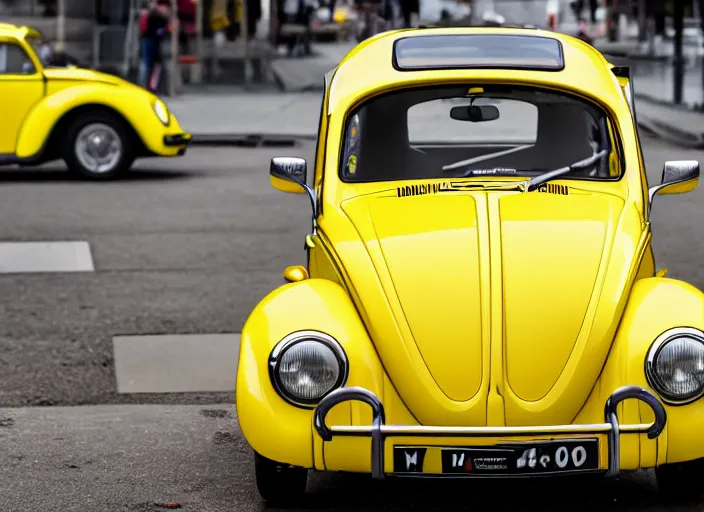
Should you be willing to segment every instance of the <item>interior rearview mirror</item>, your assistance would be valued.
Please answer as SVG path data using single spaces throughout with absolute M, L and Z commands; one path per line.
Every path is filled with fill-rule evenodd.
M 494 120 L 500 117 L 499 109 L 493 105 L 468 105 L 452 107 L 450 114 L 451 118 L 459 121 L 480 122 L 484 122 Z
M 664 194 L 677 194 L 689 192 L 693 190 L 697 187 L 700 171 L 699 162 L 694 160 L 683 161 L 669 161 L 664 164 L 661 184 L 654 186 L 649 189 L 649 201 L 651 205 L 655 195 Z
M 307 163 L 305 159 L 296 157 L 276 157 L 271 160 L 270 171 L 270 180 L 273 187 L 282 192 L 303 194 L 306 193 L 307 171 Z

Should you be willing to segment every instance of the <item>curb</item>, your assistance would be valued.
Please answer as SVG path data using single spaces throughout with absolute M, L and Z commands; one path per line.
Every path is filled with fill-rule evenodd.
M 704 130 L 700 133 L 693 132 L 684 130 L 675 124 L 662 121 L 638 112 L 638 103 L 636 103 L 637 121 L 639 129 L 643 130 L 674 145 L 691 149 L 704 149 Z M 648 103 L 665 107 L 683 112 L 697 112 L 691 108 L 673 105 L 661 99 L 655 98 L 646 94 L 635 93 L 636 102 L 639 100 Z
M 194 134 L 190 144 L 192 146 L 225 146 L 248 147 L 289 147 L 294 146 L 303 141 L 314 141 L 318 137 L 314 134 L 289 135 L 277 134 L 245 133 L 246 134 L 230 133 L 223 133 L 221 134 Z
M 696 135 L 682 130 L 674 126 L 642 115 L 638 115 L 638 127 L 670 143 L 684 148 L 695 149 L 704 149 L 704 135 Z

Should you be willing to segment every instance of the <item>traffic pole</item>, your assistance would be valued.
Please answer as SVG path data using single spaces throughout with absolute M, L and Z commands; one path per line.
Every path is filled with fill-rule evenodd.
M 66 20 L 65 16 L 66 8 L 66 0 L 57 0 L 57 13 L 56 24 L 57 33 L 56 50 L 61 52 L 65 51 L 65 28 Z
M 638 5 L 638 41 L 641 43 L 645 43 L 648 37 L 648 33 L 647 6 L 647 0 L 639 0 Z
M 195 15 L 195 34 L 196 52 L 195 50 L 196 62 L 192 65 L 191 78 L 191 82 L 194 84 L 198 84 L 202 83 L 203 75 L 203 27 L 203 0 L 193 0 L 196 8 Z
M 177 82 L 179 70 L 178 62 L 179 44 L 178 7 L 177 0 L 171 0 L 170 35 L 171 56 L 170 63 L 170 69 L 168 83 L 168 97 L 174 97 L 177 95 Z
M 674 54 L 673 58 L 674 76 L 674 81 L 673 102 L 677 105 L 682 104 L 684 73 L 683 42 L 684 14 L 684 2 L 680 0 L 674 1 L 673 15 L 674 29 L 675 33 L 674 38 Z
M 248 11 L 247 0 L 239 0 L 242 2 L 241 31 L 243 39 L 243 54 L 245 77 L 245 88 L 249 88 L 251 85 L 253 71 L 250 56 L 249 46 L 248 15 L 249 15 Z

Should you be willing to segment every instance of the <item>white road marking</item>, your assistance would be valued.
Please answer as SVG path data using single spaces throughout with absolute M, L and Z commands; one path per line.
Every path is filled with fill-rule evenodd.
M 17 273 L 82 272 L 94 272 L 95 270 L 89 244 L 84 241 L 77 241 L 69 242 L 63 241 L 61 242 L 0 242 L 0 274 Z
M 113 336 L 114 359 L 118 393 L 165 393 L 188 392 L 234 392 L 239 353 L 240 333 L 234 334 L 159 335 L 141 336 Z

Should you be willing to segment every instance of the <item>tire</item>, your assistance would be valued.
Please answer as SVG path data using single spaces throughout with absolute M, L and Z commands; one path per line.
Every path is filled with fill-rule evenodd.
M 134 146 L 134 139 L 124 121 L 114 115 L 107 112 L 90 112 L 80 114 L 72 121 L 67 130 L 62 146 L 62 156 L 71 172 L 82 177 L 97 180 L 105 180 L 117 178 L 128 171 L 135 159 Z M 88 140 L 95 136 L 95 146 Z
M 697 460 L 674 464 L 667 464 L 656 468 L 655 471 L 659 490 L 662 497 L 669 501 L 685 501 L 697 499 L 704 494 L 704 486 L 701 485 L 704 480 L 704 459 L 697 459 Z
M 297 502 L 304 497 L 306 489 L 308 470 L 304 468 L 294 467 L 268 459 L 255 452 L 255 472 L 257 487 L 262 498 L 268 503 L 284 505 Z

